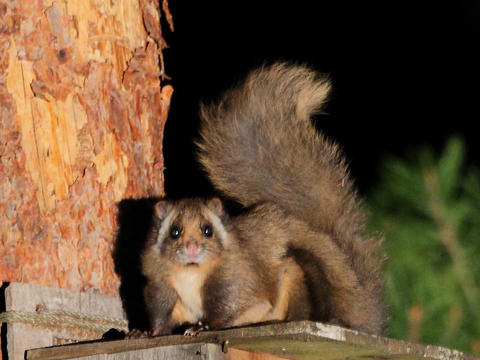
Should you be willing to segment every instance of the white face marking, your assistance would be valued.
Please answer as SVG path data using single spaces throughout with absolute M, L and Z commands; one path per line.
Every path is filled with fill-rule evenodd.
M 191 323 L 195 323 L 202 318 L 204 314 L 201 293 L 201 289 L 204 283 L 207 274 L 203 271 L 199 271 L 196 267 L 191 267 L 178 272 L 174 273 L 172 277 L 172 284 L 184 304 L 186 312 L 186 318 L 190 320 Z
M 219 237 L 221 240 L 223 245 L 228 246 L 230 243 L 230 238 L 221 220 L 218 216 L 208 209 L 206 209 L 206 212 L 215 230 L 219 232 Z
M 161 226 L 159 230 L 157 240 L 157 244 L 161 244 L 167 233 L 171 225 L 171 221 L 174 216 L 175 216 L 176 212 L 175 210 L 172 210 L 165 218 L 162 222 Z

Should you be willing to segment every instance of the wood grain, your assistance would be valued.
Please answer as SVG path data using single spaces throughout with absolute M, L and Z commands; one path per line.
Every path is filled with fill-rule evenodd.
M 439 347 L 416 344 L 361 333 L 332 325 L 303 321 L 302 322 L 282 323 L 270 325 L 262 325 L 211 332 L 200 333 L 196 339 L 182 336 L 162 336 L 153 338 L 77 344 L 51 348 L 31 350 L 27 352 L 27 360 L 40 359 L 74 359 L 89 355 L 93 359 L 123 359 L 126 354 L 137 354 L 139 359 L 142 353 L 135 351 L 149 349 L 148 355 L 146 359 L 157 356 L 162 360 L 167 352 L 171 359 L 184 358 L 181 354 L 184 349 L 194 349 L 200 345 L 204 359 L 227 360 L 271 360 L 283 358 L 303 360 L 322 359 L 328 360 L 351 359 L 393 359 L 418 360 L 424 358 L 442 360 L 479 360 L 474 357 L 457 351 Z M 229 344 L 227 349 L 223 344 L 227 339 Z M 176 353 L 168 351 L 181 351 Z
M 50 310 L 61 310 L 75 314 L 100 316 L 115 319 L 123 319 L 124 315 L 121 301 L 116 297 L 106 296 L 93 291 L 81 292 L 21 283 L 11 283 L 5 289 L 5 310 L 26 312 L 34 316 L 39 307 Z M 9 360 L 23 359 L 26 350 L 37 347 L 46 347 L 64 343 L 83 341 L 91 339 L 98 339 L 102 337 L 102 333 L 83 327 L 50 325 L 52 326 L 38 326 L 17 322 L 8 322 L 6 328 L 6 346 Z

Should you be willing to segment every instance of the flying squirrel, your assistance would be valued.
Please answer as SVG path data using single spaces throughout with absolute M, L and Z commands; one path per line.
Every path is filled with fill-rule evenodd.
M 206 199 L 162 200 L 156 204 L 154 222 L 146 247 L 141 256 L 142 270 L 147 279 L 144 294 L 151 330 L 144 334 L 133 329 L 129 337 L 152 336 L 169 334 L 180 325 L 194 325 L 184 334 L 193 335 L 204 326 L 210 329 L 220 329 L 261 322 L 307 320 L 326 322 L 373 334 L 381 333 L 384 315 L 381 299 L 382 283 L 379 272 L 384 256 L 380 250 L 380 240 L 365 233 L 364 216 L 358 206 L 357 195 L 348 173 L 346 161 L 338 146 L 315 129 L 311 117 L 321 109 L 331 88 L 327 78 L 304 66 L 281 63 L 254 70 L 244 81 L 225 93 L 217 103 L 201 106 L 201 123 L 198 157 L 215 188 L 225 196 L 244 206 L 247 210 L 236 216 L 228 215 L 219 198 Z

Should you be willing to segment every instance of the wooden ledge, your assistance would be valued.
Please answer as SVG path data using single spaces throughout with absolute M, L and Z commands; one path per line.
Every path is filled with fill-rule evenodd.
M 439 347 L 414 344 L 382 337 L 369 335 L 331 325 L 306 321 L 298 322 L 259 325 L 212 332 L 200 333 L 196 339 L 177 335 L 142 339 L 88 342 L 52 347 L 28 350 L 26 354 L 26 360 L 41 359 L 67 359 L 98 355 L 98 359 L 154 358 L 167 359 L 179 358 L 188 359 L 278 359 L 284 358 L 304 360 L 309 359 L 320 359 L 331 360 L 360 358 L 364 359 L 413 359 L 426 358 L 444 360 L 462 359 L 467 360 L 480 360 L 471 355 Z M 120 355 L 132 351 L 136 352 L 126 357 Z

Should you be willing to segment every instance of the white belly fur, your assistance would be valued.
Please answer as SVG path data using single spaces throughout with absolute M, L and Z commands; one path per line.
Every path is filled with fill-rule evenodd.
M 201 289 L 204 283 L 206 275 L 205 271 L 200 271 L 195 267 L 191 267 L 177 273 L 172 276 L 172 285 L 177 292 L 183 304 L 184 311 L 183 318 L 184 316 L 183 322 L 195 323 L 202 318 L 204 314 L 201 293 Z

